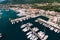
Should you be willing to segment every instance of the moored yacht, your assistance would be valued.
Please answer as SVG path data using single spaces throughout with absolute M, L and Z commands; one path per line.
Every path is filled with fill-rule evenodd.
M 17 19 L 16 23 L 20 22 L 18 21 Z
M 30 23 L 27 23 L 27 25 L 32 26 L 34 24 Z
M 27 35 L 28 35 L 32 33 L 32 31 L 31 31 L 26 34 Z
M 47 34 L 42 40 L 47 40 L 48 36 Z
M 32 35 L 30 38 L 30 40 L 37 40 L 39 38 L 37 37 L 33 34 Z
M 37 33 L 39 34 L 39 35 L 41 39 L 45 36 L 44 32 L 41 31 Z
M 54 29 L 55 32 L 58 32 L 58 29 Z
M 27 25 L 25 24 L 24 24 L 20 27 L 23 28 Z
M 16 23 L 12 21 L 11 23 L 14 24 Z
M 37 33 L 39 34 L 37 35 L 39 35 L 41 40 L 46 40 L 48 37 L 48 35 L 45 35 L 45 33 L 41 31 Z
M 29 29 L 30 28 L 26 27 L 21 31 L 27 32 Z
M 30 34 L 26 37 L 29 38 L 33 35 L 31 34 Z
M 37 32 L 39 29 L 36 27 L 32 28 L 33 31 Z
M 51 26 L 50 30 L 54 30 L 53 26 L 52 28 Z

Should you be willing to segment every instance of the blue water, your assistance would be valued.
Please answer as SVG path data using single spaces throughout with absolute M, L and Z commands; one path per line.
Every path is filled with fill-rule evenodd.
M 50 36 L 49 37 L 47 40 L 60 40 L 60 33 L 58 34 L 53 31 L 49 30 L 49 28 L 47 28 L 41 24 L 35 22 L 34 20 L 36 20 L 36 19 L 40 17 L 35 18 L 32 18 L 28 20 L 14 24 L 15 25 L 12 25 L 9 19 L 9 18 L 14 19 L 19 17 L 17 15 L 16 17 L 16 12 L 12 11 L 14 10 L 5 11 L 4 9 L 0 9 L 1 10 L 3 11 L 0 11 L 4 14 L 0 15 L 2 18 L 0 20 L 0 33 L 2 33 L 3 37 L 2 36 L 1 40 L 30 40 L 28 39 L 27 38 L 26 33 L 22 32 L 22 28 L 21 30 L 20 27 L 21 25 L 29 22 L 33 24 L 32 29 L 34 27 L 38 27 L 40 31 L 46 32 L 45 33 Z M 40 18 L 44 18 L 46 21 L 45 17 L 41 17 L 41 15 Z M 47 19 L 48 19 L 48 18 L 47 17 Z M 45 30 L 46 31 L 44 31 L 44 30 Z

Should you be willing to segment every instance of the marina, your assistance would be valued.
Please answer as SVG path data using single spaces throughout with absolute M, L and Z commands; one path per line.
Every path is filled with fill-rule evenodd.
M 35 22 L 40 22 L 38 23 L 42 24 L 47 27 L 51 29 L 49 30 L 53 30 L 58 33 L 60 32 L 60 27 L 58 25 L 48 21 L 46 21 L 40 18 L 39 17 L 36 21 L 35 19 Z
M 20 20 L 19 17 L 17 17 L 17 13 L 13 12 L 13 10 L 5 11 L 4 10 L 2 11 L 3 15 L 1 16 L 2 18 L 0 19 L 0 31 L 3 34 L 3 38 L 1 38 L 2 40 L 56 40 L 56 39 L 59 40 L 60 39 L 60 32 L 59 33 L 56 33 L 54 31 L 51 31 L 51 30 L 54 30 L 56 27 L 52 27 L 52 28 L 48 26 L 47 27 L 42 25 L 42 22 L 40 22 L 40 25 L 39 22 L 35 22 L 35 20 L 38 19 L 36 17 L 38 17 L 37 15 L 36 17 L 33 18 L 32 16 L 31 18 L 27 18 L 27 20 L 23 19 Z M 11 19 L 15 20 L 15 19 L 18 19 L 19 20 L 13 21 L 13 23 L 11 23 Z M 57 31 L 58 28 L 58 26 L 57 29 L 55 31 Z M 21 18 L 23 18 L 22 16 Z M 24 26 L 22 26 L 24 24 Z M 51 30 L 49 28 L 51 28 Z M 26 25 L 27 22 L 27 25 Z M 30 23 L 32 23 L 30 24 Z M 3 30 L 3 29 L 5 29 Z M 23 29 L 25 29 L 23 30 Z M 24 33 L 24 32 L 26 32 Z M 33 35 L 31 36 L 31 35 Z M 9 12 L 9 13 L 8 12 Z M 27 27 L 28 27 L 28 28 Z M 49 28 L 48 28 L 49 27 Z M 36 29 L 36 30 L 35 29 Z M 39 36 L 40 35 L 40 36 Z
M 35 27 L 34 28 L 30 28 L 31 24 L 32 23 L 27 23 L 24 29 L 22 30 L 25 32 L 30 31 L 28 30 L 32 30 L 25 35 L 28 35 L 27 39 L 28 38 L 32 39 L 30 40 L 37 40 L 39 38 L 42 40 L 46 40 L 48 37 L 48 35 L 45 35 L 45 33 L 41 31 L 37 33 L 36 33 L 39 29 Z M 35 37 L 36 35 L 37 39 L 35 39 L 34 35 Z M 24 23 L 24 25 L 25 25 L 25 24 Z

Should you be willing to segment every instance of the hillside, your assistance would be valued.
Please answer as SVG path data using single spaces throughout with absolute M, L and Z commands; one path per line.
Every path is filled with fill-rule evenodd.
M 60 2 L 60 0 L 11 0 L 7 1 L 4 1 L 0 3 L 19 3 L 17 4 L 24 3 L 49 3 L 56 2 Z M 11 2 L 9 2 L 9 1 L 10 1 Z

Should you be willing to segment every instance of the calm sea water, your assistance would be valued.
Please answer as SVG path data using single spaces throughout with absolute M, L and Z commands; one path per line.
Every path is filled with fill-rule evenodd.
M 32 27 L 38 27 L 40 31 L 42 31 L 46 33 L 48 36 L 49 34 L 49 38 L 46 40 L 60 40 L 60 33 L 58 34 L 53 31 L 49 30 L 49 28 L 47 28 L 41 24 L 35 22 L 34 20 L 36 20 L 38 18 L 39 18 L 39 17 L 32 19 L 34 18 L 32 18 L 28 20 L 14 24 L 15 25 L 12 25 L 9 19 L 9 18 L 14 19 L 19 17 L 16 16 L 16 12 L 12 11 L 14 10 L 6 11 L 4 9 L 0 9 L 3 14 L 0 14 L 0 17 L 2 17 L 0 20 L 0 33 L 4 34 L 3 35 L 3 36 L 0 40 L 30 40 L 28 39 L 27 38 L 26 33 L 22 32 L 22 28 L 21 30 L 20 27 L 23 23 L 24 24 L 29 22 L 34 24 L 33 25 Z M 44 17 L 40 16 L 41 19 L 42 17 L 44 20 Z M 45 18 L 46 21 L 48 19 L 46 18 Z

